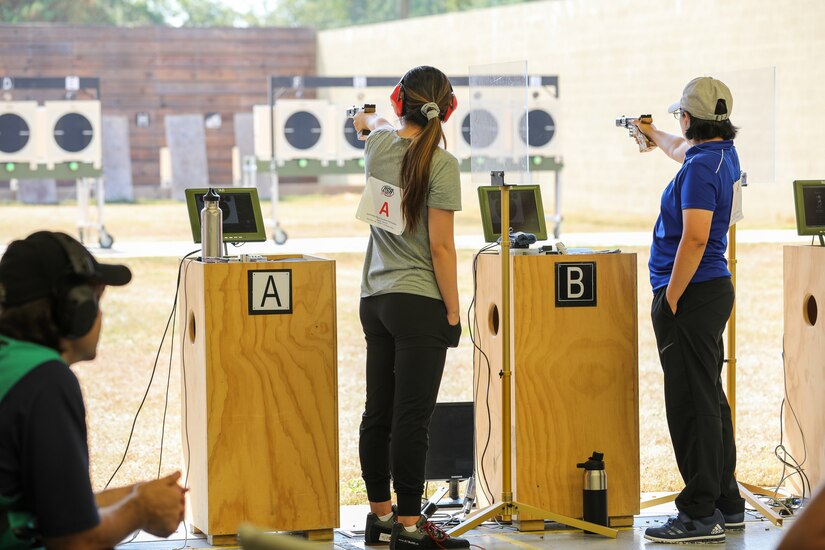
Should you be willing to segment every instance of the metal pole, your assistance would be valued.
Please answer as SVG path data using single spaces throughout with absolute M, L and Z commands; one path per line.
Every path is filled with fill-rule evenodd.
M 731 411 L 731 418 L 734 437 L 736 432 L 736 300 L 734 303 L 728 323 L 727 330 L 727 345 L 728 349 L 727 370 L 727 395 L 728 401 Z M 736 292 L 736 223 L 729 228 L 729 252 L 728 267 L 731 274 L 731 281 Z
M 90 186 L 89 188 L 88 178 L 83 177 L 76 180 L 76 187 L 78 214 L 77 228 L 80 242 L 85 244 L 86 232 L 86 228 L 90 225 L 88 215 L 88 209 Z
M 502 465 L 503 472 L 502 483 L 502 502 L 507 503 L 512 502 L 511 441 L 511 386 L 510 343 L 510 251 L 509 225 L 510 217 L 509 185 L 502 182 L 501 189 L 501 254 L 502 288 L 502 309 L 500 313 L 501 321 L 502 345 Z M 511 516 L 502 516 L 504 521 L 509 521 Z

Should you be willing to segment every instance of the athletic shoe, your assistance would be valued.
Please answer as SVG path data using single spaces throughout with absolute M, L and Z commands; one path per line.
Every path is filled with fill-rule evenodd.
M 681 512 L 676 516 L 669 518 L 665 525 L 646 529 L 644 538 L 654 542 L 675 544 L 682 543 L 725 543 L 725 521 L 721 512 L 717 508 L 713 515 L 701 518 L 692 518 Z
M 423 515 L 416 524 L 417 530 L 410 532 L 400 523 L 394 523 L 390 545 L 390 550 L 441 549 L 464 548 L 469 548 L 470 544 L 466 539 L 450 537 L 447 533 L 429 521 Z
M 734 513 L 735 514 L 722 513 L 724 518 L 726 531 L 741 531 L 745 530 L 745 511 Z
M 392 507 L 393 516 L 389 519 L 385 521 L 381 521 L 377 515 L 371 512 L 367 516 L 364 537 L 365 544 L 386 544 L 390 542 L 393 527 L 396 517 L 396 508 L 394 504 Z

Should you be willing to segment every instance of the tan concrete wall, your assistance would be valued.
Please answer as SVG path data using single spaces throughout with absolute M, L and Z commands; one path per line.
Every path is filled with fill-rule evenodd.
M 780 1 L 772 0 L 552 0 L 519 5 L 320 32 L 318 39 L 318 75 L 400 75 L 414 65 L 432 64 L 452 75 L 466 75 L 471 65 L 527 59 L 530 73 L 559 75 L 564 190 L 563 197 L 565 216 L 584 215 L 602 217 L 609 223 L 612 215 L 654 219 L 661 191 L 678 166 L 659 152 L 640 155 L 624 131 L 615 127 L 614 117 L 651 112 L 661 128 L 678 133 L 678 126 L 665 109 L 678 99 L 685 83 L 695 76 L 762 75 L 775 66 L 775 183 L 754 182 L 745 193 L 746 228 L 781 223 L 793 226 L 792 179 L 825 178 L 825 126 L 820 122 L 825 81 L 825 34 L 818 28 L 825 15 L 825 3 L 818 0 Z M 772 115 L 749 112 L 742 132 L 770 128 Z M 746 105 L 747 93 L 734 91 L 733 122 L 738 126 L 736 104 Z M 545 191 L 545 202 L 551 203 L 549 190 Z M 390 114 L 388 101 L 382 109 Z

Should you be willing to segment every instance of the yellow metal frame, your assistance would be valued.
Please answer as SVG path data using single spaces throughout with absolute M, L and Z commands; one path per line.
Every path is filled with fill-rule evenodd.
M 510 248 L 509 231 L 510 211 L 509 186 L 501 181 L 501 250 L 502 292 L 501 331 L 503 340 L 502 351 L 502 474 L 502 494 L 500 503 L 495 503 L 481 510 L 470 518 L 448 531 L 448 535 L 455 536 L 465 533 L 490 518 L 500 516 L 505 522 L 520 514 L 527 514 L 598 534 L 610 538 L 616 538 L 619 530 L 565 516 L 513 500 L 511 460 L 512 445 L 511 430 L 511 376 L 510 353 Z

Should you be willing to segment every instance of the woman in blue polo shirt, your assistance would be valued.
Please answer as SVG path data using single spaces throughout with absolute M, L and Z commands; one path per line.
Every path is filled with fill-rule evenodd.
M 734 104 L 727 85 L 710 77 L 699 77 L 687 83 L 680 100 L 668 109 L 679 121 L 682 136 L 668 134 L 649 124 L 637 124 L 640 130 L 682 166 L 662 193 L 660 214 L 654 227 L 649 264 L 651 284 L 654 294 L 651 315 L 664 376 L 665 403 L 668 423 L 677 463 L 686 486 L 675 500 L 679 514 L 662 526 L 647 529 L 644 537 L 657 542 L 720 542 L 725 540 L 725 530 L 744 529 L 744 503 L 734 476 L 736 453 L 730 409 L 722 387 L 721 372 L 724 355 L 722 335 L 734 304 L 734 291 L 725 256 L 735 184 L 740 179 L 740 164 L 733 141 L 737 131 L 729 119 Z

